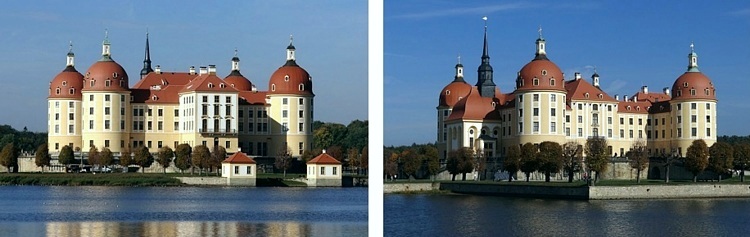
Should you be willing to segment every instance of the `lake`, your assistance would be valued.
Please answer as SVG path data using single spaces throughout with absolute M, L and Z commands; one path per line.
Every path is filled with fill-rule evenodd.
M 109 187 L 87 186 L 76 187 L 64 186 L 0 186 L 0 236 L 215 236 L 367 236 L 367 188 L 270 188 L 222 187 Z
M 534 199 L 463 195 L 387 194 L 384 198 L 384 236 L 391 236 L 727 236 L 750 232 L 750 199 L 689 199 L 667 200 L 609 200 L 593 201 Z

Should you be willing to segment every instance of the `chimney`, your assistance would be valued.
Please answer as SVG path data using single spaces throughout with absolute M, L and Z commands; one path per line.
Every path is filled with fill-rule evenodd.
M 667 94 L 665 95 L 670 96 L 670 91 L 669 87 L 664 87 L 663 90 L 664 94 Z
M 575 80 L 580 80 L 581 78 L 581 74 L 579 72 L 575 72 L 574 76 L 575 74 Z
M 616 94 L 615 96 L 615 100 L 619 101 L 620 99 L 619 94 Z
M 195 68 L 194 66 L 190 66 L 189 71 L 189 75 L 195 75 L 196 73 Z
M 237 150 L 238 153 L 241 152 L 241 147 L 238 147 Z
M 211 75 L 215 75 L 216 73 L 216 65 L 208 65 L 208 73 Z
M 632 100 L 633 98 L 633 102 L 637 102 L 637 96 L 633 96 Z
M 257 89 L 255 85 L 252 85 L 251 91 L 253 92 L 257 92 Z
M 642 86 L 642 93 L 647 94 L 648 94 L 648 87 L 646 86 Z
M 157 74 L 161 74 L 161 72 L 160 65 L 156 65 L 155 69 L 155 73 Z
M 326 150 L 324 149 L 322 149 L 322 153 L 325 154 L 326 152 Z
M 628 95 L 625 95 L 624 97 L 624 101 L 628 101 L 629 98 Z
M 207 67 L 203 66 L 202 65 L 199 69 L 199 75 L 209 74 L 208 73 L 208 71 Z

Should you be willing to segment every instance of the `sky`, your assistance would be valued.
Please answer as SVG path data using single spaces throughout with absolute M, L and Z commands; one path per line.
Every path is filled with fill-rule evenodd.
M 131 87 L 137 83 L 143 64 L 146 30 L 149 32 L 152 66 L 160 65 L 163 71 L 188 71 L 189 66 L 217 65 L 217 74 L 222 78 L 229 74 L 235 47 L 238 51 L 241 72 L 260 90 L 267 90 L 270 75 L 285 63 L 290 34 L 294 35 L 297 62 L 313 76 L 315 99 L 315 120 L 347 124 L 355 119 L 364 120 L 368 118 L 367 104 L 368 60 L 367 2 L 337 0 L 317 1 L 132 1 L 76 1 L 74 5 L 66 1 L 6 1 L 0 11 L 0 21 L 4 23 L 0 30 L 0 71 L 4 72 L 0 82 L 0 124 L 8 124 L 17 129 L 27 128 L 32 131 L 47 131 L 46 112 L 49 83 L 65 66 L 69 41 L 73 41 L 76 69 L 84 74 L 92 64 L 101 57 L 101 45 L 107 28 L 113 59 L 124 67 L 128 74 Z
M 503 94 L 512 92 L 517 72 L 534 57 L 538 28 L 542 27 L 548 57 L 561 68 L 567 80 L 571 79 L 575 72 L 581 72 L 584 78 L 589 79 L 596 68 L 602 88 L 610 95 L 632 95 L 645 85 L 652 91 L 661 91 L 665 87 L 671 87 L 675 80 L 686 71 L 691 42 L 694 42 L 700 70 L 713 81 L 717 91 L 718 135 L 750 135 L 750 128 L 745 121 L 750 115 L 747 90 L 750 84 L 746 71 L 750 63 L 750 3 L 744 1 L 452 1 L 385 1 L 384 6 L 384 121 L 384 146 L 436 142 L 437 109 L 440 90 L 453 80 L 458 54 L 465 69 L 465 78 L 468 83 L 475 84 L 482 51 L 484 21 L 482 17 L 487 15 L 489 54 L 494 71 L 494 80 Z

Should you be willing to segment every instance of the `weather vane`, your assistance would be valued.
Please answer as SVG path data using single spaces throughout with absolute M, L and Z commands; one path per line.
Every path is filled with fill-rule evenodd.
M 483 18 L 481 19 L 483 19 L 485 24 L 485 28 L 487 28 L 487 18 L 488 20 L 487 16 L 483 16 Z

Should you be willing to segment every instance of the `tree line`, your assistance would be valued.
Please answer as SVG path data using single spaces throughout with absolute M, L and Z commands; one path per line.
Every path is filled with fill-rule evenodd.
M 392 179 L 400 173 L 406 175 L 406 178 L 413 179 L 421 172 L 422 173 L 428 175 L 433 179 L 436 174 L 440 171 L 439 154 L 436 146 L 430 143 L 422 145 L 412 144 L 411 146 L 389 147 L 384 147 L 384 156 L 383 163 L 385 179 Z

